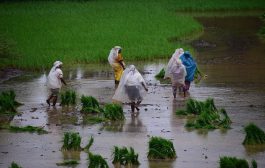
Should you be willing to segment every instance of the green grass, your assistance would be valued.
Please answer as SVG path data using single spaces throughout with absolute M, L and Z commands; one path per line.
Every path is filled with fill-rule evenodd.
M 164 159 L 175 159 L 177 157 L 176 154 L 173 143 L 169 140 L 159 137 L 151 137 L 151 139 L 149 141 L 149 147 L 148 158 L 149 160 Z
M 99 105 L 99 103 L 96 98 L 95 98 L 91 96 L 86 96 L 82 95 L 81 100 L 82 106 L 82 110 L 80 110 L 84 113 L 101 113 L 102 111 L 102 110 Z
M 80 147 L 81 142 L 81 138 L 79 134 L 80 133 L 72 132 L 67 132 L 63 134 L 65 135 L 64 136 L 62 150 L 69 150 L 78 151 L 82 150 L 81 145 Z
M 78 164 L 79 164 L 79 162 L 75 160 L 66 160 L 68 161 L 64 161 L 61 163 L 56 163 L 57 166 L 74 166 Z
M 90 152 L 89 153 L 89 164 L 88 168 L 109 168 L 109 167 L 105 159 L 100 155 L 95 155 Z
M 39 134 L 47 134 L 48 132 L 41 127 L 28 126 L 22 127 L 13 126 L 9 126 L 9 127 L 8 129 L 12 132 L 28 132 L 33 133 L 35 132 Z
M 135 152 L 133 148 L 131 147 L 128 149 L 125 147 L 120 148 L 116 146 L 115 145 L 112 153 L 113 157 L 113 161 L 112 162 L 113 164 L 124 165 L 130 165 L 128 166 L 134 165 L 138 165 L 140 164 L 138 160 L 138 154 L 136 153 Z
M 220 157 L 220 163 L 219 161 L 220 168 L 249 168 L 249 164 L 248 164 L 247 160 L 243 159 L 239 159 L 235 157 L 222 156 L 224 157 Z M 252 160 L 252 168 L 257 168 L 257 164 L 255 160 Z
M 114 104 L 106 104 L 104 108 L 104 116 L 105 118 L 113 121 L 120 120 L 124 120 L 125 118 L 122 106 L 112 103 Z
M 14 91 L 12 90 L 9 91 L 5 91 L 0 94 L 0 114 L 8 115 L 8 114 L 12 115 L 16 114 L 17 110 L 16 112 L 16 107 L 20 105 L 22 105 L 16 101 L 15 98 L 16 96 Z
M 7 168 L 23 168 L 17 164 L 18 163 L 13 162 L 10 164 L 12 165 Z
M 255 125 L 256 124 L 251 123 L 247 125 L 244 129 L 244 130 L 246 134 L 245 138 L 243 142 L 244 145 L 250 145 L 265 144 L 265 135 L 264 131 Z
M 75 105 L 76 103 L 76 95 L 75 91 L 71 90 L 67 90 L 67 91 L 61 93 L 61 105 L 65 106 L 64 105 L 68 106 L 71 105 Z
M 195 116 L 187 120 L 186 127 L 198 129 L 202 128 L 205 129 L 212 129 L 223 128 L 225 129 L 230 128 L 231 122 L 231 121 L 224 108 L 219 110 L 216 107 L 212 98 L 209 98 L 205 101 L 198 101 L 193 99 L 189 99 L 186 103 L 186 109 L 181 109 L 176 111 L 176 115 L 193 115 Z

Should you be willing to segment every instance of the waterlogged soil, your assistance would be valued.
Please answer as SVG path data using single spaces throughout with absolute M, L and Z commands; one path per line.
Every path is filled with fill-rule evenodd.
M 21 76 L 4 81 L 0 85 L 0 91 L 12 89 L 16 92 L 18 101 L 24 104 L 17 109 L 19 114 L 15 116 L 11 122 L 12 125 L 21 126 L 29 125 L 42 127 L 50 133 L 41 135 L 27 133 L 12 133 L 6 130 L 0 130 L 0 167 L 7 168 L 13 160 L 25 168 L 39 167 L 37 168 L 57 167 L 56 163 L 69 159 L 77 159 L 80 163 L 77 168 L 88 167 L 87 152 L 64 152 L 60 151 L 64 132 L 69 131 L 78 131 L 82 138 L 82 148 L 87 144 L 90 136 L 94 136 L 94 143 L 90 150 L 94 153 L 102 155 L 108 162 L 111 168 L 115 166 L 111 163 L 113 146 L 120 146 L 133 147 L 139 155 L 140 167 L 161 168 L 175 167 L 188 168 L 200 167 L 207 168 L 219 167 L 219 156 L 234 156 L 250 160 L 255 159 L 260 167 L 265 167 L 265 146 L 250 146 L 246 147 L 242 145 L 245 136 L 244 126 L 252 122 L 265 131 L 265 76 L 264 56 L 265 46 L 256 35 L 260 22 L 256 17 L 235 17 L 233 18 L 198 18 L 205 26 L 205 34 L 193 43 L 196 50 L 196 54 L 200 69 L 209 76 L 198 85 L 192 84 L 189 94 L 185 99 L 180 93 L 174 100 L 170 84 L 162 84 L 153 77 L 166 64 L 166 60 L 145 63 L 141 62 L 127 62 L 127 64 L 135 64 L 142 74 L 148 84 L 149 91 L 140 108 L 140 113 L 136 116 L 132 115 L 128 105 L 123 105 L 126 120 L 122 122 L 91 124 L 87 123 L 85 118 L 80 112 L 80 99 L 75 107 L 62 107 L 58 105 L 54 107 L 48 107 L 45 103 L 48 93 L 46 82 L 46 73 L 37 75 L 28 73 Z M 91 95 L 98 99 L 102 105 L 112 102 L 112 97 L 115 90 L 112 71 L 109 65 L 82 65 L 63 69 L 65 78 L 69 86 L 63 88 L 76 90 L 79 98 L 83 95 Z M 218 108 L 225 108 L 232 121 L 231 129 L 206 131 L 202 130 L 189 130 L 184 127 L 186 119 L 175 115 L 175 111 L 184 107 L 187 98 L 194 98 L 198 100 L 204 100 L 209 97 L 213 97 Z M 176 149 L 177 159 L 172 161 L 148 161 L 147 157 L 149 137 L 160 136 L 172 140 Z M 211 47 L 198 46 L 201 42 L 207 42 Z

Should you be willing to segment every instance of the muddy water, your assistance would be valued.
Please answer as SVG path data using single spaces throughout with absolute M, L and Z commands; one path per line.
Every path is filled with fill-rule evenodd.
M 173 167 L 188 168 L 200 167 L 209 168 L 218 167 L 219 157 L 225 155 L 257 160 L 258 167 L 265 167 L 265 146 L 244 147 L 242 143 L 245 136 L 243 129 L 244 125 L 253 122 L 265 131 L 265 76 L 264 57 L 265 45 L 261 43 L 255 34 L 261 23 L 254 17 L 238 17 L 236 18 L 198 18 L 205 26 L 205 34 L 193 43 L 201 70 L 207 74 L 208 78 L 197 85 L 192 84 L 189 97 L 204 100 L 209 97 L 214 97 L 217 106 L 225 108 L 232 121 L 232 129 L 226 131 L 214 130 L 209 132 L 192 130 L 187 130 L 184 126 L 186 119 L 175 116 L 175 110 L 183 107 L 186 99 L 180 95 L 173 101 L 170 85 L 162 84 L 154 79 L 154 75 L 166 64 L 165 60 L 147 63 L 134 63 L 142 73 L 149 86 L 149 92 L 143 102 L 138 116 L 131 116 L 129 105 L 123 106 L 126 118 L 125 122 L 90 125 L 84 122 L 83 116 L 79 113 L 80 105 L 74 108 L 49 107 L 44 103 L 48 93 L 46 87 L 46 74 L 36 75 L 27 73 L 22 76 L 5 81 L 0 84 L 0 90 L 14 89 L 17 95 L 17 100 L 25 104 L 17 109 L 21 114 L 14 117 L 11 124 L 21 126 L 29 125 L 40 126 L 51 133 L 43 135 L 24 133 L 11 133 L 5 130 L 0 130 L 0 167 L 8 167 L 13 160 L 25 168 L 40 167 L 40 168 L 57 167 L 56 163 L 61 162 L 66 159 L 76 159 L 80 161 L 78 168 L 87 167 L 87 154 L 83 152 L 68 153 L 60 151 L 64 131 L 78 131 L 82 137 L 82 146 L 86 145 L 90 136 L 94 137 L 94 144 L 90 150 L 105 157 L 111 167 L 115 167 L 111 164 L 111 152 L 114 145 L 132 147 L 139 153 L 140 167 L 161 168 Z M 111 68 L 107 65 L 81 65 L 77 67 L 64 69 L 66 80 L 69 84 L 68 88 L 74 89 L 80 95 L 91 95 L 97 98 L 102 104 L 110 102 L 115 88 Z M 147 161 L 148 141 L 150 136 L 161 136 L 172 140 L 177 152 L 177 159 L 173 161 Z

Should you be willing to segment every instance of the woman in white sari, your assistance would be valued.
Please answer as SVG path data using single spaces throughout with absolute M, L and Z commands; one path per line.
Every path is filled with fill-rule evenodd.
M 123 103 L 127 103 L 126 102 L 131 104 L 131 109 L 133 114 L 136 108 L 138 112 L 139 110 L 139 108 L 138 107 L 143 99 L 147 92 L 148 91 L 147 86 L 143 78 L 134 65 L 130 65 L 129 68 L 126 68 L 122 75 L 120 82 L 117 88 L 113 97 L 113 100 L 118 101 Z

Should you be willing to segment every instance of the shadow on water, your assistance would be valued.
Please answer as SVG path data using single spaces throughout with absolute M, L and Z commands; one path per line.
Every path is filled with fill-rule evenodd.
M 0 83 L 0 91 L 13 89 L 17 95 L 17 100 L 24 104 L 17 109 L 20 113 L 14 117 L 10 124 L 21 126 L 31 125 L 43 127 L 51 133 L 44 135 L 39 135 L 24 133 L 14 134 L 0 129 L 0 166 L 8 167 L 12 161 L 18 161 L 22 167 L 55 167 L 56 163 L 69 158 L 80 160 L 80 164 L 76 168 L 87 167 L 87 154 L 83 152 L 78 154 L 61 152 L 63 132 L 70 131 L 78 132 L 82 137 L 82 147 L 87 143 L 90 136 L 94 136 L 94 143 L 90 150 L 105 157 L 112 168 L 111 153 L 114 146 L 120 146 L 133 147 L 139 155 L 140 167 L 160 168 L 165 167 L 181 167 L 185 168 L 202 167 L 218 167 L 219 157 L 224 155 L 235 156 L 242 158 L 255 159 L 258 163 L 258 167 L 265 167 L 265 149 L 260 146 L 243 147 L 242 143 L 244 139 L 244 125 L 253 122 L 265 131 L 265 65 L 265 45 L 259 39 L 256 34 L 262 22 L 256 17 L 237 17 L 196 18 L 205 26 L 205 32 L 201 37 L 191 43 L 195 47 L 197 60 L 201 70 L 209 76 L 198 85 L 192 84 L 189 96 L 185 98 L 180 94 L 174 101 L 170 84 L 162 84 L 153 77 L 166 65 L 167 60 L 157 60 L 153 62 L 126 62 L 127 65 L 135 64 L 142 74 L 148 85 L 149 91 L 140 107 L 140 112 L 138 116 L 131 116 L 130 105 L 123 105 L 126 120 L 122 122 L 111 122 L 95 124 L 82 124 L 83 116 L 79 113 L 80 99 L 76 108 L 56 106 L 48 108 L 45 101 L 49 93 L 46 84 L 46 73 L 38 76 L 29 73 Z M 75 67 L 63 68 L 64 76 L 69 85 L 62 90 L 71 89 L 75 90 L 79 98 L 83 95 L 93 96 L 103 104 L 111 102 L 115 89 L 113 78 L 113 72 L 108 64 L 95 64 L 93 65 L 79 65 Z M 175 113 L 177 109 L 184 108 L 185 102 L 189 97 L 199 100 L 204 100 L 210 97 L 214 98 L 217 107 L 225 108 L 232 121 L 231 129 L 225 131 L 221 130 L 206 131 L 202 135 L 200 131 L 190 131 L 185 128 L 186 118 L 177 117 Z M 151 136 L 160 136 L 173 141 L 178 157 L 175 161 L 165 162 L 147 161 L 148 141 Z

